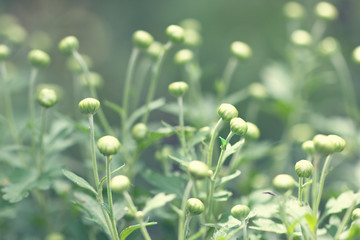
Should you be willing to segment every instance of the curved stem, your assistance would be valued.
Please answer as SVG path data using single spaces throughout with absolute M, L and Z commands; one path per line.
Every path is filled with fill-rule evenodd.
M 219 130 L 220 129 L 223 122 L 224 121 L 220 118 L 214 128 L 212 129 L 210 141 L 208 151 L 208 159 L 207 164 L 208 162 L 208 167 L 211 168 L 212 166 L 212 161 L 213 151 L 214 147 L 215 139 Z
M 319 185 L 319 189 L 318 192 L 315 207 L 317 213 L 320 203 L 324 186 L 326 175 L 327 177 L 329 167 L 331 162 L 331 155 L 328 155 L 326 158 L 321 174 L 320 179 Z
M 190 214 L 186 214 L 185 218 L 184 229 L 183 238 L 178 240 L 185 240 L 187 239 L 187 235 L 189 228 L 190 221 L 192 216 Z
M 226 66 L 224 71 L 223 78 L 224 88 L 220 95 L 220 99 L 223 99 L 226 94 L 228 90 L 230 85 L 231 79 L 235 71 L 236 67 L 238 63 L 238 61 L 235 57 L 231 57 L 228 62 Z
M 334 237 L 334 240 L 339 240 L 340 238 L 340 236 L 344 229 L 346 225 L 350 219 L 352 212 L 356 205 L 356 201 L 354 201 L 350 207 L 347 210 L 342 220 Z
M 185 188 L 182 200 L 181 207 L 181 215 L 179 216 L 178 231 L 178 239 L 181 240 L 185 239 L 185 225 L 184 223 L 186 215 L 186 203 L 189 198 L 193 183 L 192 179 L 190 178 Z
M 242 222 L 243 228 L 243 238 L 244 240 L 248 240 L 247 230 L 247 226 L 245 218 Z
M 110 186 L 111 176 L 110 164 L 112 159 L 112 156 L 107 156 L 106 161 L 106 174 L 107 188 L 107 192 L 109 209 L 109 213 L 111 221 L 112 229 L 114 233 L 115 237 L 116 240 L 120 239 L 119 238 L 116 226 L 116 223 L 113 208 L 113 204 L 111 188 Z

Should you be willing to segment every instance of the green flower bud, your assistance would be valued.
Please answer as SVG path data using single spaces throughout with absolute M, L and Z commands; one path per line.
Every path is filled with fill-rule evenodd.
M 251 83 L 253 84 L 249 85 L 248 89 L 250 96 L 258 100 L 263 100 L 267 98 L 268 96 L 267 90 L 266 89 L 264 85 L 260 83 Z
M 260 131 L 258 127 L 254 124 L 250 122 L 246 122 L 247 126 L 247 131 L 245 135 L 245 138 L 248 140 L 255 140 L 259 138 L 260 136 Z
M 114 177 L 113 177 L 110 182 L 110 187 L 112 191 L 117 193 L 121 193 L 125 191 L 129 188 L 131 184 L 129 178 L 126 176 L 122 175 L 118 175 Z
M 186 207 L 187 211 L 192 215 L 197 215 L 201 214 L 204 210 L 204 205 L 201 200 L 200 200 L 196 198 L 191 198 L 187 200 Z
M 173 95 L 175 97 L 182 97 L 187 92 L 188 88 L 188 84 L 185 82 L 179 81 L 181 82 L 175 82 L 171 83 L 168 87 L 168 89 L 171 95 Z
M 334 142 L 327 136 L 322 134 L 317 134 L 313 139 L 314 145 L 316 152 L 321 153 L 319 154 L 327 155 L 333 153 L 336 147 Z
M 351 219 L 353 220 L 360 219 L 360 208 L 357 208 L 353 210 Z
M 330 21 L 337 19 L 338 15 L 338 12 L 334 5 L 330 3 L 326 2 L 319 2 L 315 7 L 315 13 L 319 18 Z
M 184 49 L 177 52 L 174 57 L 174 62 L 179 65 L 185 65 L 192 61 L 194 57 L 193 52 L 191 50 L 187 49 Z
M 1 44 L 0 47 L 0 62 L 5 60 L 10 56 L 11 52 L 10 48 L 8 46 Z
M 143 123 L 137 123 L 132 129 L 132 137 L 138 142 L 144 141 L 148 136 L 148 130 L 147 126 Z
M 117 138 L 116 138 L 112 136 L 104 136 L 99 139 L 97 143 L 97 146 L 99 150 L 104 156 L 108 156 L 115 155 L 118 151 L 120 147 L 120 143 Z
M 238 116 L 238 112 L 236 108 L 233 105 L 224 103 L 220 105 L 217 111 L 218 114 L 223 120 L 228 121 L 229 121 L 234 118 Z
M 296 2 L 289 2 L 285 4 L 283 10 L 284 14 L 287 18 L 294 19 L 300 19 L 304 17 L 305 15 L 305 11 L 303 6 Z
M 246 43 L 238 41 L 236 41 L 232 43 L 230 48 L 232 55 L 238 59 L 243 60 L 249 59 L 252 55 L 252 51 L 250 47 Z
M 300 123 L 293 126 L 290 131 L 292 139 L 299 143 L 303 142 L 310 138 L 314 135 L 314 131 L 312 127 L 308 124 L 302 123 Z
M 60 52 L 65 55 L 72 55 L 73 52 L 78 50 L 79 46 L 79 42 L 77 38 L 74 36 L 68 36 L 64 38 L 59 42 L 59 43 L 58 47 Z
M 311 155 L 315 153 L 315 146 L 313 141 L 312 140 L 308 140 L 308 141 L 303 142 L 302 147 L 303 151 L 304 151 L 309 155 Z
M 248 128 L 246 122 L 241 118 L 240 117 L 236 117 L 236 118 L 231 119 L 230 124 L 230 128 L 232 132 L 236 134 L 241 136 L 246 134 Z
M 163 162 L 165 162 L 169 159 L 169 155 L 172 155 L 173 154 L 173 150 L 171 146 L 169 145 L 165 145 L 165 146 L 155 152 L 155 156 L 156 160 Z
M 272 182 L 274 187 L 279 191 L 281 192 L 285 192 L 292 189 L 296 184 L 294 179 L 293 178 L 293 177 L 287 174 L 280 174 L 275 177 Z
M 360 63 L 360 46 L 356 47 L 353 51 L 352 56 L 355 63 Z
M 93 71 L 89 73 L 89 80 L 87 74 L 82 74 L 79 79 L 82 85 L 86 87 L 90 87 L 90 86 L 95 88 L 99 88 L 103 85 L 103 81 L 104 81 L 101 75 Z
M 195 30 L 191 29 L 185 29 L 185 35 L 184 44 L 187 46 L 193 47 L 197 47 L 201 45 L 202 43 L 202 38 L 199 32 Z
M 312 41 L 312 37 L 307 31 L 301 30 L 295 30 L 291 35 L 291 40 L 294 45 L 301 46 L 307 46 L 311 45 Z
M 180 22 L 180 26 L 184 28 L 184 30 L 188 30 L 189 29 L 197 31 L 201 31 L 201 23 L 197 20 L 192 18 L 188 18 L 186 19 L 185 19 Z
M 171 42 L 176 43 L 180 43 L 184 41 L 185 33 L 183 28 L 177 25 L 171 25 L 166 28 L 166 34 Z
M 36 68 L 43 68 L 48 66 L 50 62 L 50 58 L 48 54 L 41 50 L 35 49 L 37 50 L 31 50 L 28 55 L 28 59 L 32 66 Z
M 148 48 L 146 52 L 147 52 L 147 53 L 151 58 L 156 59 L 161 55 L 162 55 L 164 51 L 164 47 L 161 43 L 157 42 L 153 42 Z
M 295 171 L 298 176 L 302 178 L 308 178 L 312 175 L 313 167 L 312 163 L 310 161 L 306 160 L 299 160 L 295 165 Z
M 336 39 L 332 37 L 327 37 L 320 42 L 318 46 L 318 50 L 321 55 L 326 57 L 329 56 L 333 55 L 339 48 L 339 45 Z
M 240 204 L 232 207 L 231 211 L 231 215 L 235 218 L 241 221 L 243 220 L 249 215 L 250 211 L 249 207 L 245 205 Z
M 145 50 L 152 44 L 154 40 L 152 36 L 152 35 L 147 32 L 142 30 L 137 30 L 133 35 L 133 42 L 136 47 L 140 49 Z
M 200 180 L 210 176 L 209 173 L 209 169 L 208 165 L 201 161 L 196 160 L 192 160 L 194 161 L 189 162 L 188 166 L 188 170 L 191 176 L 195 178 L 196 179 Z
M 46 88 L 44 88 L 40 90 L 37 98 L 38 101 L 43 107 L 48 108 L 52 107 L 53 106 L 57 103 L 57 95 L 55 90 Z
M 62 234 L 55 232 L 48 234 L 45 238 L 45 240 L 65 240 L 65 238 Z
M 328 136 L 335 145 L 334 151 L 337 152 L 342 152 L 344 149 L 346 145 L 346 141 L 344 139 L 337 135 L 328 135 Z
M 27 36 L 27 33 L 25 29 L 21 26 L 17 24 L 12 24 L 6 28 L 3 33 L 4 37 L 11 43 L 15 45 L 19 45 L 23 43 L 25 40 Z
M 83 71 L 82 67 L 76 59 L 72 56 L 71 56 L 67 59 L 66 64 L 66 66 L 69 71 L 73 73 L 83 73 Z M 90 69 L 92 68 L 93 63 L 90 57 L 86 55 L 82 54 L 81 55 L 87 67 Z
M 81 100 L 78 105 L 80 110 L 83 114 L 93 115 L 97 112 L 100 107 L 100 103 L 97 99 L 93 98 L 86 98 L 82 100 Z

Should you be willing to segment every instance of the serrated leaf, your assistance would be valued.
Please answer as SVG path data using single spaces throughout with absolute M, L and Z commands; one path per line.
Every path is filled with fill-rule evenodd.
M 235 173 L 232 174 L 221 178 L 219 182 L 217 182 L 215 186 L 218 187 L 216 186 L 220 186 L 234 179 L 240 175 L 241 173 L 241 171 L 237 170 L 236 169 Z
M 89 190 L 96 195 L 97 195 L 97 193 L 93 187 L 84 179 L 81 177 L 80 177 L 74 173 L 65 169 L 63 169 L 63 174 L 70 180 L 80 187 L 84 188 L 85 189 Z
M 228 144 L 226 145 L 226 149 L 224 155 L 224 160 L 228 158 L 230 156 L 236 152 L 242 147 L 245 142 L 245 140 L 243 137 L 241 140 L 237 142 L 233 145 Z
M 357 205 L 360 201 L 360 193 L 355 194 L 353 191 L 346 191 L 341 194 L 336 198 L 331 198 L 326 204 L 325 210 L 326 208 L 325 214 L 328 215 L 329 215 L 342 212 L 344 210 L 352 206 L 355 201 L 356 201 Z
M 136 224 L 138 225 L 133 225 L 128 227 L 121 232 L 120 237 L 121 240 L 125 240 L 131 233 L 137 229 L 141 228 L 140 227 L 140 224 Z M 148 223 L 144 223 L 145 226 L 150 226 L 155 225 L 158 223 L 156 222 L 150 222 Z
M 176 196 L 175 194 L 171 194 L 167 195 L 164 193 L 160 193 L 156 195 L 153 198 L 148 201 L 147 202 L 143 210 L 143 213 L 144 215 L 157 208 L 163 207 L 163 206 L 169 202 L 171 202 Z

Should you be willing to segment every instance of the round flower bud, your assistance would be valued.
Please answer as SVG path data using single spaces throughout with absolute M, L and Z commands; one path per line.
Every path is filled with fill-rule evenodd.
M 117 138 L 116 138 L 112 136 L 104 136 L 99 139 L 97 143 L 97 146 L 100 152 L 105 156 L 115 155 L 118 151 L 120 147 L 120 143 Z
M 334 152 L 335 148 L 336 147 L 334 142 L 328 136 L 321 134 L 317 134 L 313 139 L 314 145 L 316 152 L 321 153 L 319 154 L 327 155 Z
M 245 135 L 245 138 L 248 140 L 255 140 L 259 138 L 260 136 L 260 131 L 258 127 L 254 124 L 250 122 L 246 122 L 247 126 L 247 131 Z
M 74 36 L 69 36 L 64 38 L 59 42 L 59 43 L 58 47 L 60 52 L 65 55 L 70 55 L 75 51 L 77 51 L 79 47 L 79 43 L 78 39 Z
M 312 42 L 312 37 L 307 31 L 301 30 L 295 30 L 291 35 L 291 40 L 294 45 L 301 46 L 309 46 Z
M 117 193 L 121 193 L 125 191 L 129 188 L 131 184 L 129 178 L 126 176 L 122 175 L 118 175 L 114 177 L 113 177 L 110 182 L 110 187 L 112 191 Z
M 192 215 L 197 215 L 201 214 L 204 210 L 204 205 L 202 201 L 196 198 L 191 198 L 187 200 L 186 207 L 187 211 Z
M 83 114 L 93 115 L 97 112 L 100 107 L 100 103 L 97 99 L 93 98 L 86 98 L 82 100 L 81 100 L 78 105 L 80 110 Z
M 238 59 L 243 60 L 249 59 L 252 55 L 252 51 L 250 47 L 246 43 L 238 41 L 236 41 L 232 43 L 230 48 L 232 55 Z
M 299 143 L 301 143 L 312 137 L 314 135 L 314 131 L 312 127 L 308 124 L 302 123 L 300 123 L 293 126 L 290 131 L 291 136 L 293 140 Z
M 224 103 L 220 105 L 217 111 L 218 114 L 223 120 L 228 121 L 229 121 L 234 118 L 238 116 L 238 112 L 236 108 L 233 105 Z
M 173 95 L 175 97 L 182 97 L 187 92 L 188 88 L 188 84 L 185 82 L 179 81 L 181 82 L 175 82 L 171 83 L 168 87 L 168 89 L 171 95 Z
M 186 19 L 185 19 L 180 22 L 180 26 L 184 28 L 184 30 L 188 30 L 189 29 L 197 31 L 201 31 L 201 23 L 197 20 L 192 18 L 188 18 Z
M 287 174 L 280 174 L 275 177 L 272 182 L 274 187 L 279 191 L 281 192 L 285 192 L 292 189 L 296 184 L 294 179 L 293 178 L 293 177 Z
M 315 7 L 315 14 L 320 18 L 325 20 L 329 20 L 329 21 L 337 19 L 338 15 L 338 12 L 334 5 L 330 3 L 326 2 L 319 2 Z
M 313 141 L 312 140 L 308 140 L 308 141 L 303 142 L 302 147 L 303 151 L 304 151 L 309 155 L 311 155 L 315 153 L 315 146 Z
M 333 55 L 339 48 L 339 45 L 336 39 L 332 37 L 328 37 L 324 39 L 319 43 L 318 48 L 320 54 L 325 57 Z
M 304 7 L 297 2 L 289 2 L 285 4 L 283 10 L 284 14 L 287 18 L 294 19 L 300 19 L 304 17 L 305 16 L 305 12 Z
M 162 54 L 163 54 L 164 50 L 164 46 L 161 43 L 157 42 L 153 42 L 147 49 L 147 53 L 151 58 L 156 59 Z
M 9 47 L 5 45 L 1 44 L 0 47 L 0 61 L 3 61 L 7 59 L 11 53 L 11 51 Z
M 185 37 L 184 29 L 181 27 L 177 25 L 171 25 L 166 28 L 166 34 L 171 42 L 176 43 L 180 43 L 184 41 L 184 35 Z
M 185 65 L 193 60 L 194 56 L 192 51 L 188 49 L 184 49 L 177 52 L 174 57 L 174 62 L 179 65 Z
M 344 149 L 346 145 L 346 143 L 344 139 L 337 135 L 328 135 L 328 136 L 335 145 L 334 151 L 337 152 L 342 152 Z
M 202 42 L 202 38 L 199 32 L 195 30 L 191 29 L 185 29 L 185 35 L 184 44 L 191 47 L 196 47 L 200 46 Z
M 266 89 L 264 85 L 260 83 L 251 83 L 253 84 L 249 85 L 248 89 L 250 96 L 258 100 L 263 100 L 267 98 L 268 96 L 267 90 Z
M 232 207 L 231 211 L 231 215 L 235 218 L 241 221 L 243 220 L 249 215 L 250 211 L 249 207 L 245 205 L 240 204 Z
M 48 108 L 52 107 L 53 106 L 57 103 L 57 95 L 55 90 L 47 88 L 44 88 L 39 91 L 37 99 L 38 101 L 43 107 Z
M 310 161 L 306 160 L 299 160 L 295 165 L 295 171 L 298 176 L 302 178 L 308 178 L 312 175 L 313 167 L 312 163 Z
M 50 62 L 50 58 L 48 54 L 41 50 L 35 49 L 37 50 L 34 50 L 30 51 L 28 55 L 28 59 L 32 66 L 36 68 L 41 68 L 46 67 L 48 66 Z
M 82 85 L 86 87 L 91 87 L 89 86 L 96 88 L 100 88 L 103 84 L 103 79 L 101 75 L 97 73 L 92 71 L 92 73 L 91 71 L 88 78 L 87 74 L 82 74 L 79 79 L 80 79 Z
M 209 169 L 208 165 L 201 161 L 196 160 L 192 160 L 194 161 L 189 162 L 188 166 L 188 170 L 191 176 L 198 180 L 203 179 L 207 177 L 209 177 Z
M 359 63 L 360 63 L 360 46 L 359 46 L 354 49 L 352 54 L 354 62 Z
M 248 128 L 246 123 L 242 118 L 238 117 L 231 119 L 230 124 L 230 128 L 232 132 L 236 134 L 241 136 L 242 135 L 246 134 Z
M 142 30 L 137 30 L 133 35 L 133 42 L 136 47 L 140 49 L 146 50 L 153 42 L 154 40 L 152 36 L 152 35 L 147 32 Z
M 148 135 L 148 130 L 147 126 L 143 123 L 137 123 L 132 129 L 132 136 L 136 141 L 140 142 L 146 139 Z
M 12 24 L 6 28 L 3 33 L 4 37 L 11 43 L 15 45 L 19 45 L 23 43 L 25 40 L 27 36 L 27 33 L 25 29 L 21 26 L 17 24 Z
M 352 215 L 352 220 L 360 219 L 360 208 L 357 208 L 353 210 Z
M 45 240 L 65 240 L 64 236 L 62 234 L 55 232 L 48 234 L 45 238 Z
M 69 71 L 75 73 L 83 73 L 83 69 L 82 67 L 76 59 L 72 56 L 71 56 L 67 59 L 66 64 L 66 66 Z M 93 63 L 90 57 L 86 55 L 82 54 L 81 55 L 87 67 L 90 69 L 92 68 Z

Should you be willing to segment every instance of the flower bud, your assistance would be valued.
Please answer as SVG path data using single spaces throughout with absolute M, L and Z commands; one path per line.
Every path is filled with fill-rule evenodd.
M 157 42 L 153 42 L 148 48 L 146 52 L 147 52 L 147 53 L 151 58 L 156 59 L 162 54 L 163 54 L 164 50 L 164 46 L 161 43 Z
M 230 124 L 230 128 L 232 132 L 236 134 L 241 136 L 242 135 L 246 134 L 247 130 L 247 125 L 245 121 L 241 118 L 240 117 L 236 117 L 236 118 L 231 119 Z
M 103 84 L 103 80 L 104 81 L 101 75 L 93 71 L 89 73 L 89 75 L 88 77 L 85 73 L 80 76 L 79 79 L 80 80 L 82 85 L 86 87 L 100 88 Z
M 338 15 L 338 12 L 334 5 L 328 2 L 319 2 L 315 7 L 315 13 L 319 18 L 330 21 L 337 19 Z
M 93 115 L 97 112 L 100 107 L 100 103 L 97 99 L 93 98 L 86 98 L 82 100 L 81 100 L 78 105 L 80 110 L 83 114 Z
M 202 43 L 202 38 L 199 32 L 195 30 L 191 29 L 185 29 L 185 35 L 184 44 L 187 46 L 193 47 L 197 47 L 201 45 Z
M 249 207 L 245 205 L 240 204 L 232 207 L 231 211 L 231 215 L 235 218 L 241 221 L 243 220 L 249 215 L 250 211 Z
M 169 145 L 165 145 L 165 146 L 155 152 L 155 159 L 161 162 L 165 162 L 169 159 L 169 155 L 172 155 L 173 154 L 173 150 L 171 146 Z
M 147 126 L 143 123 L 137 123 L 132 129 L 132 137 L 138 142 L 144 141 L 147 138 L 148 134 L 148 130 Z
M 360 63 L 360 46 L 356 47 L 353 51 L 352 56 L 355 63 Z
M 79 62 L 72 56 L 71 56 L 67 59 L 66 64 L 66 66 L 69 71 L 73 73 L 83 73 L 83 69 Z M 87 67 L 90 69 L 92 68 L 93 63 L 91 59 L 88 55 L 81 54 L 81 56 L 83 59 Z
M 8 46 L 1 44 L 0 47 L 0 62 L 5 60 L 10 56 L 11 52 L 10 48 Z
M 145 50 L 152 44 L 154 40 L 152 36 L 152 35 L 147 32 L 142 30 L 137 30 L 133 35 L 133 42 L 136 47 L 140 49 Z
M 333 153 L 336 147 L 334 142 L 327 136 L 322 134 L 317 134 L 313 139 L 314 145 L 316 152 L 321 153 L 319 154 L 327 155 Z
M 357 208 L 353 210 L 351 219 L 353 220 L 360 219 L 360 208 Z
M 220 105 L 217 111 L 218 114 L 223 120 L 228 121 L 229 121 L 234 118 L 238 116 L 238 112 L 236 108 L 233 105 L 224 103 Z
M 252 55 L 252 51 L 250 47 L 246 43 L 238 41 L 236 41 L 232 43 L 230 48 L 232 55 L 238 59 L 243 60 L 249 59 Z
M 181 82 L 175 82 L 171 83 L 168 87 L 168 89 L 171 95 L 173 95 L 175 97 L 182 97 L 187 92 L 188 88 L 188 84 L 185 82 L 179 81 Z
M 185 37 L 184 29 L 181 27 L 177 25 L 171 25 L 166 28 L 166 34 L 171 42 L 176 43 L 180 43 L 184 41 L 184 35 Z
M 188 18 L 186 19 L 185 19 L 180 22 L 180 26 L 184 28 L 184 30 L 188 30 L 189 29 L 197 31 L 201 31 L 201 23 L 197 20 L 192 18 Z
M 300 19 L 304 17 L 305 15 L 305 11 L 303 6 L 296 2 L 289 2 L 285 4 L 283 10 L 284 14 L 287 18 L 294 19 Z
M 19 45 L 23 43 L 25 40 L 27 36 L 27 33 L 25 29 L 21 26 L 17 24 L 12 24 L 6 28 L 3 33 L 4 37 L 11 43 L 15 45 Z
M 48 108 L 52 107 L 53 106 L 57 103 L 57 95 L 55 90 L 47 88 L 42 88 L 38 94 L 37 100 L 43 107 Z
M 291 40 L 294 45 L 301 46 L 307 46 L 311 45 L 312 41 L 312 37 L 307 31 L 301 30 L 295 30 L 291 35 Z
M 308 178 L 312 175 L 313 167 L 312 163 L 310 161 L 306 160 L 299 160 L 295 165 L 295 171 L 298 176 L 302 178 Z
M 77 51 L 79 47 L 79 43 L 78 39 L 74 36 L 69 36 L 64 38 L 59 42 L 59 43 L 58 47 L 60 52 L 65 55 L 70 55 L 75 51 Z
M 336 39 L 332 37 L 327 37 L 320 42 L 318 46 L 318 50 L 321 55 L 326 57 L 329 56 L 333 55 L 339 48 L 339 45 Z
M 300 123 L 293 126 L 290 131 L 291 136 L 293 140 L 299 143 L 301 143 L 312 137 L 314 135 L 314 131 L 312 127 L 308 124 L 304 123 Z
M 201 200 L 200 200 L 196 198 L 191 198 L 187 200 L 186 207 L 187 211 L 192 215 L 197 215 L 201 214 L 204 210 L 204 205 Z
M 264 85 L 260 83 L 251 83 L 253 84 L 249 85 L 248 89 L 250 96 L 258 100 L 263 100 L 267 98 L 268 96 L 267 90 L 266 89 Z
M 188 49 L 184 49 L 177 52 L 174 57 L 174 62 L 179 65 L 185 65 L 193 60 L 194 56 L 192 51 Z
M 45 240 L 65 240 L 65 238 L 62 234 L 55 232 L 48 234 L 45 238 Z
M 117 193 L 121 193 L 125 191 L 129 188 L 131 184 L 129 178 L 126 176 L 122 175 L 118 175 L 114 177 L 113 177 L 110 182 L 110 187 L 112 191 Z
M 188 166 L 188 170 L 191 176 L 198 180 L 205 179 L 203 178 L 209 177 L 209 169 L 208 165 L 203 162 L 196 160 L 192 160 L 194 161 L 189 162 Z
M 247 126 L 247 131 L 245 135 L 245 138 L 248 140 L 255 140 L 259 138 L 260 136 L 260 131 L 258 127 L 254 124 L 250 122 L 246 122 Z
M 334 151 L 337 152 L 342 152 L 344 149 L 346 145 L 346 143 L 344 139 L 337 135 L 328 135 L 328 136 L 335 145 Z
M 287 174 L 280 174 L 275 177 L 272 182 L 274 187 L 279 191 L 281 192 L 285 192 L 292 189 L 296 184 L 294 179 L 293 178 L 293 177 Z
M 41 50 L 35 49 L 37 50 L 31 50 L 28 55 L 28 59 L 32 66 L 36 68 L 43 68 L 48 66 L 50 62 L 50 58 L 48 54 Z
M 97 146 L 99 150 L 104 156 L 108 156 L 115 155 L 118 151 L 120 147 L 120 143 L 117 138 L 116 138 L 112 136 L 104 136 L 99 139 L 97 143 Z
M 308 141 L 303 142 L 302 147 L 303 151 L 304 151 L 309 155 L 311 155 L 315 153 L 315 146 L 313 141 L 312 140 L 308 140 Z

